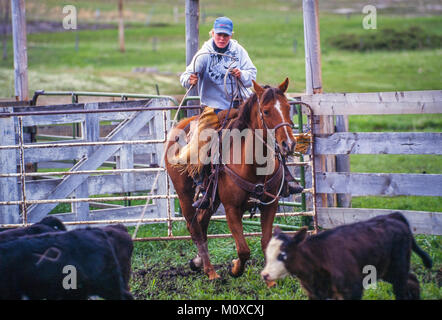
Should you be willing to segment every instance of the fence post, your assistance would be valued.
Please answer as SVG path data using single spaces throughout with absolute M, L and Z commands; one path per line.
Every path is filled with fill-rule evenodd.
M 124 19 L 123 4 L 123 0 L 119 0 L 118 3 L 118 8 L 119 16 L 118 20 L 119 38 L 119 42 L 120 52 L 125 52 L 125 47 L 124 28 Z
M 170 128 L 168 127 L 170 123 L 167 119 L 170 119 L 170 111 L 166 111 L 166 115 L 164 111 L 155 111 L 155 115 L 153 119 L 149 125 L 153 125 L 154 136 L 155 135 L 154 139 L 167 139 L 167 133 Z M 163 218 L 168 216 L 168 212 L 170 212 L 173 218 L 174 212 L 174 199 L 156 199 L 158 214 L 157 212 L 157 216 Z M 160 194 L 165 195 L 172 191 L 172 187 L 169 181 L 169 175 L 165 171 L 160 173 L 158 178 L 156 194 Z M 152 160 L 161 166 L 164 152 L 164 144 L 160 143 L 156 143 L 154 148 L 155 152 L 155 159 Z M 163 99 L 157 104 L 153 104 L 156 106 L 166 106 L 168 103 L 168 101 Z
M 185 18 L 186 46 L 186 66 L 190 64 L 194 56 L 199 48 L 199 0 L 186 0 L 185 7 L 185 12 L 186 20 Z M 187 110 L 187 117 L 189 117 L 198 114 L 197 108 L 193 110 Z M 190 96 L 198 96 L 198 91 L 195 86 L 188 94 Z M 193 105 L 198 103 L 190 101 L 187 105 Z
M 27 39 L 26 25 L 25 0 L 11 0 L 11 18 L 12 26 L 13 44 L 14 66 L 15 97 L 17 101 L 25 101 L 29 100 L 28 75 Z M 36 126 L 23 128 L 24 138 L 24 143 L 36 142 L 37 128 Z M 37 164 L 27 163 L 25 167 L 28 172 L 37 170 Z
M 116 156 L 116 169 L 134 169 L 134 162 L 133 145 L 127 144 L 126 145 L 122 145 Z M 134 173 L 121 173 L 122 181 L 123 192 L 125 192 L 125 195 L 129 196 L 131 195 L 131 191 L 135 189 L 135 178 Z M 125 206 L 131 206 L 131 200 L 125 200 Z
M 20 200 L 18 180 L 20 178 L 14 177 L 0 178 L 0 201 Z M 16 145 L 15 121 L 13 117 L 9 117 L 5 118 L 0 118 L 0 145 Z M 17 149 L 7 149 L 0 152 L 0 173 L 17 173 Z M 0 208 L 0 224 L 15 224 L 20 222 L 20 214 L 18 205 L 2 205 Z M 0 108 L 0 112 L 13 112 L 12 108 Z
M 350 155 L 336 155 L 336 172 L 350 172 Z M 335 128 L 336 132 L 349 132 L 349 127 L 348 116 L 340 115 L 336 115 L 336 126 Z M 352 197 L 351 194 L 337 194 L 337 203 L 339 207 L 351 207 L 351 201 Z
M 14 55 L 14 64 L 15 86 L 15 93 L 16 99 L 21 101 L 28 100 L 28 81 L 27 42 L 26 29 L 25 6 L 24 0 L 12 0 L 11 4 L 12 20 L 13 41 Z
M 82 124 L 82 136 L 85 141 L 91 142 L 95 142 L 99 141 L 99 121 L 98 114 L 90 113 L 85 115 L 85 120 Z M 88 220 L 89 216 L 90 208 L 89 202 L 75 202 L 71 204 L 72 208 L 72 212 L 76 214 L 77 221 Z M 89 198 L 88 183 L 88 179 L 87 179 L 75 189 L 74 193 L 76 198 Z M 85 110 L 93 110 L 98 109 L 98 103 L 87 103 L 83 106 Z M 92 154 L 97 147 L 91 146 L 88 152 L 88 155 Z
M 306 92 L 307 95 L 318 94 L 323 93 L 322 82 L 320 39 L 318 9 L 318 0 L 303 0 L 304 37 L 305 43 Z M 334 130 L 334 125 L 333 116 L 314 116 L 313 120 L 315 128 L 312 128 L 315 134 L 331 134 Z M 334 156 L 317 156 L 312 160 L 316 162 L 316 170 L 323 172 L 335 171 L 335 160 Z M 336 197 L 333 195 L 322 194 L 321 197 L 317 197 L 317 205 L 325 207 L 336 205 Z

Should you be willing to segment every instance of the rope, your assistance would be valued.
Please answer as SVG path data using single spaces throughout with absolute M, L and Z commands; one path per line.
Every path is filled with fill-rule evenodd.
M 193 63 L 193 74 L 197 73 L 195 69 L 196 65 L 196 60 L 202 55 L 208 54 L 211 55 L 217 55 L 229 57 L 232 61 L 229 65 L 226 71 L 224 78 L 224 89 L 226 96 L 227 97 L 231 96 L 233 101 L 233 97 L 236 96 L 240 89 L 238 81 L 240 81 L 241 80 L 237 79 L 237 90 L 234 94 L 230 95 L 227 90 L 227 81 L 228 75 L 232 69 L 231 70 L 231 65 L 239 60 L 234 56 L 222 53 L 220 53 L 213 51 L 209 51 L 211 52 L 202 52 L 196 55 L 195 55 Z
M 148 198 L 145 205 L 138 221 L 132 237 L 132 239 L 135 239 L 141 223 L 141 221 L 144 217 L 146 212 L 147 206 L 149 203 Z M 187 96 L 191 90 L 192 88 L 193 90 L 194 85 L 191 85 L 185 94 L 177 110 L 174 118 L 171 123 L 171 126 L 175 125 L 180 110 Z M 161 172 L 159 171 L 156 175 L 153 183 L 151 189 L 150 193 L 148 197 L 152 196 L 157 184 L 159 176 Z M 163 167 L 165 164 L 165 158 L 166 152 L 163 152 L 163 156 L 161 162 L 160 167 Z

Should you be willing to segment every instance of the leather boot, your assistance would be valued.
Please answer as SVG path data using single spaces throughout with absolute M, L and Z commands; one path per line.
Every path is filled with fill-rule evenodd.
M 281 194 L 282 197 L 288 197 L 293 194 L 298 194 L 302 192 L 304 190 L 302 186 L 295 182 L 296 183 L 291 183 L 286 180 L 285 180 L 283 188 Z
M 210 206 L 210 202 L 209 198 L 206 193 L 206 191 L 203 186 L 204 176 L 204 170 L 202 170 L 202 172 L 196 177 L 194 181 L 196 185 L 196 188 L 194 202 L 191 206 L 198 209 L 206 209 Z M 201 198 L 198 198 L 199 194 L 201 194 Z
M 290 194 L 294 194 L 303 193 L 301 192 L 305 189 L 303 187 L 296 183 L 296 185 L 294 184 L 287 183 L 288 185 L 288 190 Z
M 206 192 L 201 192 L 202 196 L 192 204 L 192 207 L 199 209 L 207 209 L 210 205 L 210 201 L 206 195 Z

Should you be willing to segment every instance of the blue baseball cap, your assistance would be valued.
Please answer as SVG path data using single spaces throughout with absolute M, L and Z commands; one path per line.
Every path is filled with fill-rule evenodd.
M 233 24 L 232 20 L 227 17 L 220 17 L 215 20 L 213 28 L 215 33 L 221 33 L 228 34 L 230 37 L 232 34 L 233 28 Z

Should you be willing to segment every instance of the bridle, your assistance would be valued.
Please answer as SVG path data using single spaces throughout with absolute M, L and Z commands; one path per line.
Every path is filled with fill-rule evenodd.
M 279 149 L 278 144 L 275 144 L 275 149 L 274 151 L 279 163 L 279 166 L 276 172 L 269 180 L 265 180 L 264 183 L 260 183 L 254 184 L 241 177 L 226 165 L 223 166 L 223 170 L 228 173 L 238 186 L 239 185 L 242 189 L 251 193 L 249 202 L 255 203 L 251 210 L 251 216 L 253 216 L 256 211 L 258 205 L 270 205 L 278 199 L 284 185 L 285 175 L 285 161 Z M 265 122 L 258 94 L 256 92 L 258 105 L 259 114 L 264 130 L 270 130 L 266 122 Z M 274 195 L 266 191 L 266 187 L 273 188 L 279 183 L 278 194 Z M 278 123 L 273 129 L 275 133 L 277 129 L 278 129 L 284 126 L 288 126 L 292 127 L 290 123 L 286 122 Z M 265 202 L 260 199 L 264 194 L 272 198 L 269 202 Z M 259 138 L 269 150 L 271 150 L 270 146 L 258 135 Z M 249 124 L 246 125 L 253 130 Z
M 260 100 L 260 99 L 257 93 L 257 95 L 258 109 L 261 121 L 264 129 L 269 130 L 269 129 L 264 119 L 264 117 L 262 111 Z M 282 122 L 278 124 L 273 128 L 272 128 L 276 133 L 276 130 L 284 126 L 287 126 L 291 127 L 293 126 L 289 123 L 287 122 Z
M 269 129 L 264 119 L 261 106 L 259 95 L 256 92 L 258 106 L 258 110 L 260 118 L 262 125 L 265 130 L 273 130 L 276 134 L 276 130 L 280 128 L 286 126 L 290 126 L 288 127 L 293 128 L 291 124 L 287 122 L 283 122 L 279 123 L 273 128 Z M 283 157 L 281 152 L 277 143 L 275 145 L 275 154 L 278 156 L 279 160 L 283 160 L 281 158 Z M 267 143 L 262 139 L 260 140 L 263 142 L 270 150 L 270 148 Z M 250 126 L 248 123 L 248 128 L 252 129 Z

